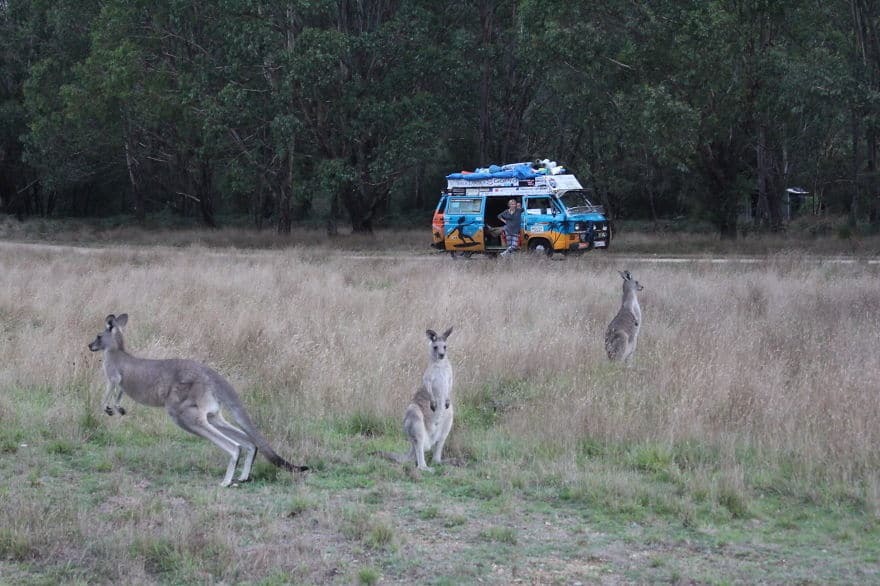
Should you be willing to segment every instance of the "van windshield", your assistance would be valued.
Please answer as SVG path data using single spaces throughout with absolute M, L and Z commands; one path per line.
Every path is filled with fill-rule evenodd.
M 577 212 L 592 212 L 598 208 L 589 200 L 587 191 L 581 190 L 572 190 L 561 194 L 559 198 L 567 210 Z

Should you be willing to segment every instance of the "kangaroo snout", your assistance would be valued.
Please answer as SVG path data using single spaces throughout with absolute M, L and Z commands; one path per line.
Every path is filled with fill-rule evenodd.
M 100 341 L 97 337 L 95 340 L 88 344 L 88 347 L 90 351 L 95 352 L 100 350 Z

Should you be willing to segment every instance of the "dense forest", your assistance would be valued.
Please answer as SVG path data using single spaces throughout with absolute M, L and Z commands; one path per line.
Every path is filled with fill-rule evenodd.
M 142 222 L 152 214 L 168 214 L 215 226 L 227 217 L 287 233 L 299 222 L 313 222 L 334 232 L 341 223 L 363 233 L 403 217 L 425 216 L 435 204 L 446 173 L 488 165 L 550 157 L 574 171 L 615 218 L 684 218 L 711 223 L 724 237 L 735 237 L 745 224 L 770 231 L 783 230 L 792 212 L 834 214 L 861 226 L 880 226 L 877 161 L 880 132 L 880 4 L 871 0 L 562 0 L 551 2 L 531 0 L 218 0 L 198 3 L 171 0 L 0 0 L 0 212 L 19 216 L 89 217 L 128 214 Z

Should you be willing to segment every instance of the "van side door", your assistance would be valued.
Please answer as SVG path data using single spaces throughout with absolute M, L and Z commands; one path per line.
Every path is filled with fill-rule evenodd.
M 555 241 L 559 239 L 559 219 L 563 216 L 553 212 L 558 212 L 553 203 L 552 199 L 549 195 L 525 196 L 523 206 L 523 229 L 530 239 L 535 238 L 545 238 L 549 244 L 553 245 Z
M 484 251 L 483 230 L 483 209 L 485 198 L 476 196 L 451 195 L 448 199 L 443 219 L 444 223 L 445 249 L 449 251 Z

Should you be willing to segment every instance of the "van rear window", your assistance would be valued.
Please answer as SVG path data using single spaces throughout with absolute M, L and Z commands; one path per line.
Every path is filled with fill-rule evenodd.
M 451 198 L 448 204 L 447 213 L 452 214 L 475 214 L 480 212 L 481 208 L 481 198 L 462 198 Z

